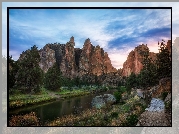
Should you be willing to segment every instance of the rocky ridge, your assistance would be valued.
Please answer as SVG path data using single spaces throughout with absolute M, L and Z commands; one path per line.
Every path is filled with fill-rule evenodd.
M 122 76 L 129 76 L 132 72 L 136 74 L 139 74 L 141 70 L 143 67 L 142 60 L 143 62 L 143 53 L 150 50 L 149 49 L 147 46 L 148 45 L 141 44 L 143 45 L 140 45 L 136 47 L 135 48 L 135 49 L 130 52 L 128 56 L 126 61 L 123 63 Z M 154 62 L 156 59 L 156 53 L 152 52 L 149 52 L 149 58 L 151 58 Z
M 118 70 L 112 66 L 111 61 L 108 55 L 99 45 L 95 46 L 92 45 L 89 38 L 85 40 L 84 44 L 82 49 L 78 48 L 75 48 L 75 41 L 73 35 L 70 39 L 70 41 L 65 44 L 55 43 L 54 44 L 50 43 L 46 44 L 43 48 L 39 50 L 39 53 L 41 60 L 39 64 L 40 68 L 45 72 L 47 72 L 50 67 L 52 67 L 55 62 L 58 64 L 59 68 L 61 71 L 63 76 L 73 79 L 73 78 L 80 77 L 78 78 L 88 77 L 92 78 L 95 75 L 99 77 L 98 79 L 101 78 L 103 79 L 103 84 L 108 83 L 113 83 L 115 86 L 122 78 L 122 76 L 129 76 L 132 72 L 136 74 L 140 74 L 139 73 L 143 67 L 142 61 L 143 59 L 143 53 L 149 50 L 148 46 L 143 44 L 136 47 L 135 48 L 135 49 L 130 52 L 126 60 L 123 65 L 123 68 Z M 149 52 L 149 56 L 154 62 L 156 59 L 156 55 L 158 54 L 151 52 Z M 171 53 L 171 43 L 170 39 L 167 43 L 167 47 Z M 22 53 L 19 59 L 23 58 L 26 52 Z
M 132 72 L 136 74 L 139 74 L 143 67 L 142 60 L 143 62 L 143 54 L 147 51 L 149 51 L 149 58 L 151 58 L 153 62 L 154 61 L 155 61 L 157 57 L 157 53 L 151 52 L 150 53 L 148 46 L 147 48 L 147 43 L 146 45 L 142 44 L 143 45 L 140 45 L 136 47 L 135 48 L 135 49 L 130 52 L 128 56 L 126 61 L 123 64 L 122 72 L 122 76 L 129 76 Z M 166 47 L 169 51 L 170 55 L 171 53 L 171 40 L 168 40 L 167 44 L 166 42 Z
M 109 59 L 108 55 L 106 51 L 105 53 L 102 47 L 101 49 L 99 45 L 93 46 L 89 38 L 85 40 L 84 44 L 82 48 L 83 49 L 77 48 L 75 48 L 75 41 L 73 35 L 66 44 L 54 43 L 49 44 L 51 43 L 46 44 L 43 48 L 39 50 L 40 60 L 39 65 L 42 70 L 46 73 L 50 67 L 52 67 L 56 62 L 63 75 L 64 76 L 72 79 L 78 77 L 83 80 L 83 78 L 88 78 L 88 81 L 94 81 L 95 76 L 98 76 L 99 82 L 100 80 L 99 78 L 103 77 L 103 79 L 109 79 L 105 81 L 110 81 L 110 78 L 106 76 L 109 74 L 109 76 L 114 76 L 114 74 L 118 73 L 117 69 L 112 66 L 110 58 Z M 25 56 L 30 50 L 27 50 L 21 54 L 19 60 L 22 60 Z

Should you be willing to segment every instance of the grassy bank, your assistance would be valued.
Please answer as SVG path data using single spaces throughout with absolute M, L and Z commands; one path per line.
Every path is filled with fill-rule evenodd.
M 9 108 L 12 108 L 10 109 L 15 108 L 23 107 L 25 106 L 37 104 L 39 103 L 52 101 L 56 100 L 56 97 L 53 97 L 47 94 L 39 95 L 31 95 L 23 94 L 19 94 L 17 95 L 13 95 L 9 97 Z
M 136 96 L 134 97 L 129 99 L 123 104 L 107 105 L 100 109 L 89 109 L 84 111 L 79 115 L 68 115 L 61 118 L 59 118 L 53 121 L 46 124 L 48 126 L 135 126 L 138 120 L 139 115 L 144 111 L 146 107 L 145 102 L 140 102 L 143 100 L 141 100 Z
M 86 95 L 91 93 L 89 91 L 81 90 L 83 89 L 79 89 L 77 90 L 73 90 L 71 91 L 67 90 L 63 90 L 59 92 L 56 93 L 56 95 L 60 95 L 61 98 L 68 98 L 80 96 Z
M 53 101 L 57 99 L 64 99 L 74 97 L 86 95 L 91 93 L 90 92 L 82 89 L 78 89 L 70 91 L 71 90 L 67 90 L 51 91 L 47 90 L 44 88 L 42 88 L 40 92 L 36 94 L 24 94 L 20 92 L 14 93 L 9 95 L 9 107 L 10 109 L 19 108 L 21 107 L 33 105 L 45 102 Z

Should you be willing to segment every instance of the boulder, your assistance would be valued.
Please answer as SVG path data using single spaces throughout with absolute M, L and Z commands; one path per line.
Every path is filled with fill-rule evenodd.
M 159 112 L 164 111 L 165 105 L 163 101 L 159 99 L 153 98 L 152 99 L 150 103 L 150 107 L 149 107 L 144 110 L 148 111 Z
M 115 97 L 111 94 L 103 94 L 105 95 L 96 96 L 96 97 L 92 99 L 92 107 L 98 108 L 102 108 L 101 107 L 105 106 L 105 104 L 112 104 L 116 102 L 116 101 Z

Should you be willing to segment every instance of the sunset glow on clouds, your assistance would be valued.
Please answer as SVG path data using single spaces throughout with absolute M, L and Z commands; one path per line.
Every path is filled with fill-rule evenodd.
M 104 9 L 52 9 L 54 10 L 48 9 L 11 9 L 9 15 L 9 54 L 12 55 L 13 59 L 17 60 L 19 56 L 22 52 L 28 49 L 35 44 L 37 45 L 40 50 L 45 44 L 58 42 L 64 44 L 69 41 L 70 37 L 73 36 L 75 37 L 75 47 L 82 48 L 84 44 L 85 39 L 90 38 L 91 42 L 94 46 L 99 45 L 107 52 L 111 60 L 113 66 L 118 69 L 122 67 L 123 62 L 127 59 L 127 56 L 131 50 L 132 50 L 137 46 L 143 44 L 147 44 L 151 52 L 158 52 L 158 47 L 157 43 L 163 39 L 167 40 L 171 39 L 171 9 Z

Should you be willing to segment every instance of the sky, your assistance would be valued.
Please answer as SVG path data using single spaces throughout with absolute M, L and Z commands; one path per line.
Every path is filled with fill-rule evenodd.
M 70 37 L 74 35 L 75 41 L 75 48 L 82 48 L 84 44 L 85 39 L 90 38 L 91 43 L 95 46 L 99 45 L 106 52 L 107 52 L 113 66 L 118 69 L 122 68 L 123 64 L 126 60 L 129 53 L 131 51 L 137 46 L 143 44 L 147 44 L 151 52 L 158 52 L 158 47 L 157 43 L 163 39 L 167 41 L 167 40 L 171 39 L 171 9 L 11 9 L 9 13 L 9 54 L 12 55 L 13 59 L 17 60 L 22 52 L 26 50 L 31 48 L 34 44 L 40 49 L 48 43 L 53 43 L 57 42 L 63 44 L 69 41 Z M 173 20 L 178 21 L 178 18 Z M 175 25 L 179 26 L 177 23 Z

